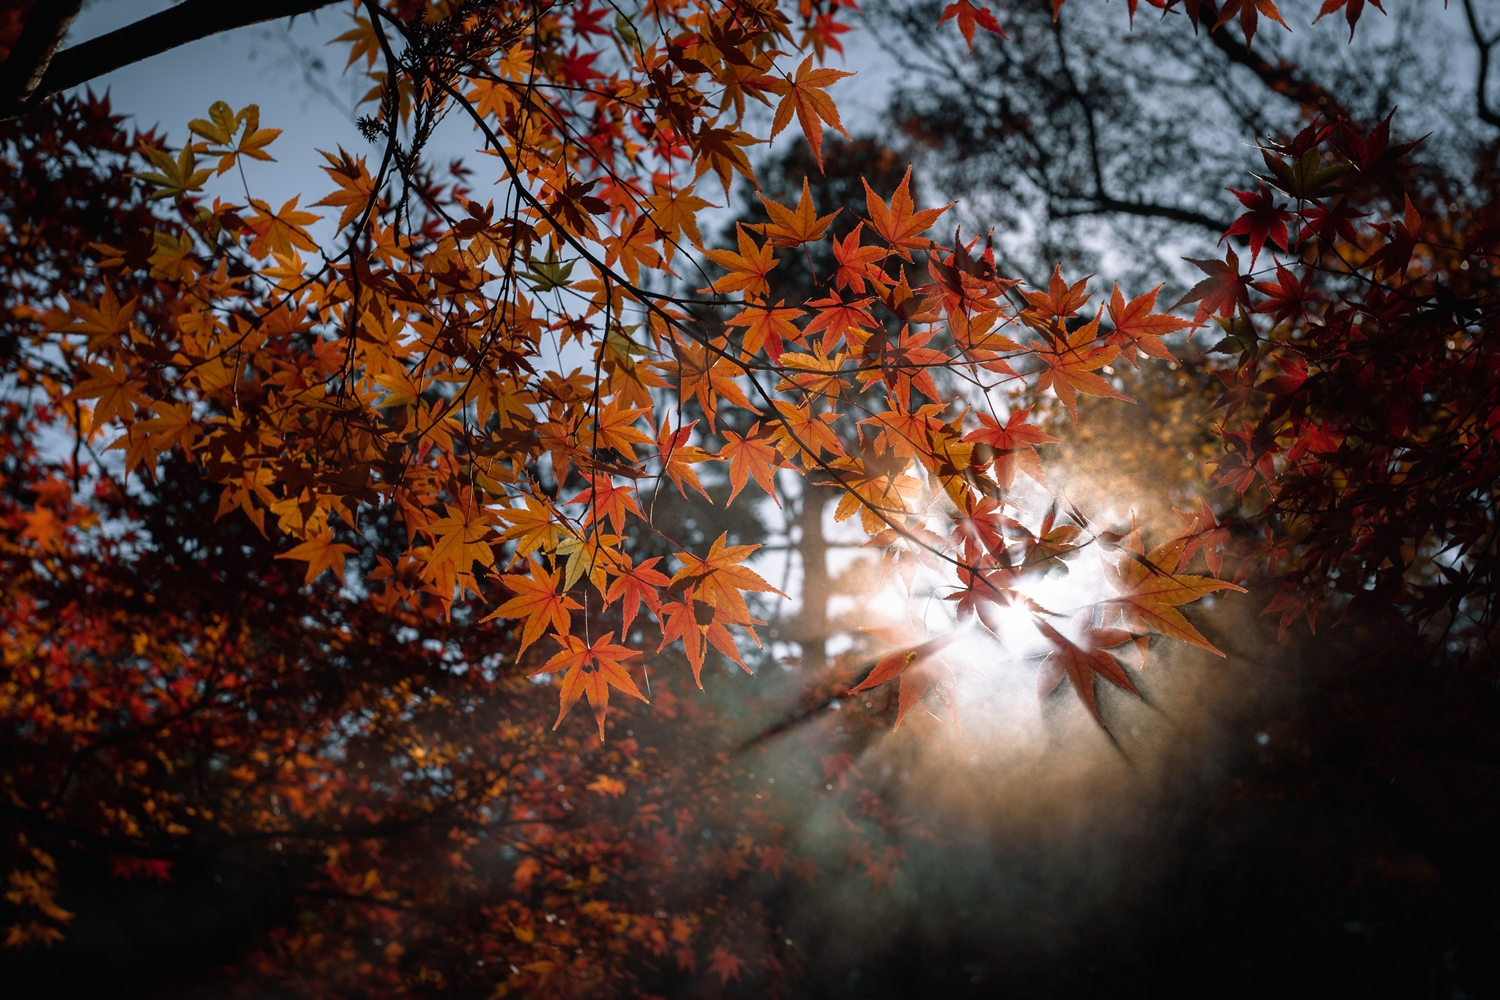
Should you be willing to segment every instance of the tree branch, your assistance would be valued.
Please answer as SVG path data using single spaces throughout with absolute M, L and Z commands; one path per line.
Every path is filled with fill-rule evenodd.
M 1250 69 L 1269 89 L 1304 106 L 1319 108 L 1326 112 L 1336 110 L 1340 105 L 1324 87 L 1305 78 L 1298 73 L 1296 67 L 1284 62 L 1273 64 L 1254 53 L 1243 43 L 1231 35 L 1226 27 L 1209 31 L 1209 38 L 1232 62 Z
M 38 89 L 44 74 L 81 7 L 82 0 L 64 0 L 64 2 L 39 4 L 28 17 L 8 57 L 0 66 L 0 95 L 6 95 L 4 102 L 6 106 L 27 101 Z
M 1221 233 L 1230 227 L 1231 223 L 1215 218 L 1193 209 L 1147 202 L 1132 202 L 1101 195 L 1091 199 L 1092 205 L 1086 208 L 1049 208 L 1049 213 L 1052 217 L 1060 219 L 1094 215 L 1119 214 L 1148 218 L 1162 219 L 1201 227 L 1216 233 Z
M 1478 50 L 1479 66 L 1476 87 L 1476 98 L 1477 112 L 1480 119 L 1491 126 L 1500 127 L 1500 114 L 1488 107 L 1486 95 L 1490 66 L 1491 49 L 1500 39 L 1500 35 L 1485 40 L 1471 0 L 1464 0 L 1464 8 L 1470 31 Z
M 200 39 L 229 30 L 309 12 L 332 4 L 336 0 L 264 0 L 251 4 L 232 4 L 217 0 L 186 0 L 178 5 L 107 34 L 56 52 L 62 33 L 58 32 L 52 46 L 31 68 L 31 87 L 6 73 L 0 83 L 0 121 L 19 116 L 55 94 L 105 74 Z M 23 43 L 31 32 L 33 23 L 41 17 L 50 22 L 55 16 L 52 12 L 70 4 L 42 4 L 27 24 L 22 37 Z M 0 70 L 20 56 L 19 50 Z M 75 12 L 79 4 L 71 4 Z

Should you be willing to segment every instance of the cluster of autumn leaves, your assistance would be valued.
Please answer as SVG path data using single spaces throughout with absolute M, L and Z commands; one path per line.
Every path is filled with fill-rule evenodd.
M 669 912 L 639 894 L 645 879 L 773 876 L 787 859 L 787 803 L 727 761 L 645 754 L 629 733 L 599 748 L 575 730 L 549 734 L 517 673 L 556 675 L 560 722 L 586 699 L 603 738 L 611 694 L 641 698 L 640 655 L 677 646 L 696 681 L 712 648 L 741 661 L 744 640 L 759 642 L 754 595 L 777 593 L 727 536 L 686 546 L 652 501 L 666 489 L 780 497 L 791 477 L 834 486 L 836 518 L 858 523 L 908 593 L 943 596 L 960 628 L 974 622 L 1005 640 L 1018 620 L 1037 633 L 1043 692 L 1067 681 L 1096 718 L 1097 680 L 1128 690 L 1152 634 L 1213 649 L 1179 609 L 1244 581 L 1223 576 L 1226 553 L 1401 571 L 1408 484 L 1451 479 L 1452 501 L 1486 495 L 1495 473 L 1488 433 L 1499 411 L 1476 314 L 1493 321 L 1494 221 L 1470 227 L 1432 204 L 1386 213 L 1384 186 L 1404 151 L 1384 127 L 1315 129 L 1268 151 L 1265 183 L 1229 232 L 1251 243 L 1250 274 L 1232 249 L 1185 298 L 1191 318 L 1157 310 L 1156 291 L 1091 300 L 1085 280 L 1027 288 L 997 273 L 993 254 L 955 231 L 951 244 L 929 239 L 945 208 L 918 209 L 909 176 L 892 191 L 866 190 L 857 221 L 813 203 L 763 201 L 770 223 L 736 227 L 731 248 L 703 239 L 715 180 L 753 179 L 754 117 L 763 102 L 773 136 L 796 122 L 817 156 L 824 126 L 843 131 L 828 91 L 844 74 L 819 65 L 838 46 L 840 6 L 661 2 L 614 20 L 588 5 L 365 5 L 345 40 L 364 63 L 381 110 L 365 122 L 371 154 L 325 153 L 328 193 L 276 207 L 230 190 L 247 162 L 271 158 L 278 132 L 221 103 L 177 150 L 149 139 L 138 176 L 174 214 L 141 244 L 93 246 L 106 288 L 27 316 L 41 394 L 5 419 L 64 425 L 77 454 L 162 491 L 190 465 L 216 492 L 219 519 L 262 534 L 305 586 L 304 614 L 288 623 L 290 580 L 256 568 L 214 587 L 236 587 L 233 615 L 213 605 L 165 609 L 136 587 L 129 566 L 170 572 L 171 559 L 135 560 L 130 539 L 98 529 L 98 513 L 130 509 L 128 488 L 88 499 L 75 479 L 26 475 L 26 511 L 7 506 L 7 716 L 44 735 L 16 772 L 19 806 L 123 852 L 117 870 L 167 877 L 161 846 L 185 837 L 286 836 L 323 849 L 316 930 L 288 931 L 259 959 L 359 990 L 383 976 L 392 993 L 442 968 L 539 995 L 595 990 L 626 972 L 626 947 L 730 981 L 747 965 L 726 921 L 754 922 L 735 905 Z M 1205 502 L 1154 548 L 1061 502 L 1033 519 L 1016 503 L 1029 480 L 1046 487 L 1039 449 L 1076 415 L 1080 396 L 1123 396 L 1118 364 L 1173 363 L 1163 338 L 1214 319 L 1225 327 L 1222 483 L 1301 517 L 1260 550 Z M 930 631 L 925 616 L 870 630 L 890 648 L 866 674 L 819 697 L 894 688 L 896 722 L 949 698 L 959 629 Z M 495 166 L 496 200 L 482 202 L 420 170 L 408 131 L 424 114 L 467 118 Z M 12 943 L 55 941 L 68 920 L 51 854 L 23 838 L 8 892 L 33 918 L 14 925 Z M 1112 594 L 1081 608 L 1045 608 L 1027 584 L 1087 547 L 1101 549 Z M 1240 18 L 1248 37 L 1271 3 L 1184 4 L 1196 24 Z M 408 628 L 460 651 L 467 669 L 424 678 L 434 657 L 399 637 Z M 800 301 L 786 301 L 776 271 L 834 262 Z M 944 10 L 968 42 L 999 22 L 964 0 Z M 889 882 L 894 846 L 867 845 L 861 860 L 876 883 Z M 479 893 L 491 903 L 458 933 L 442 917 Z M 28 422 L 6 468 L 41 468 Z M 854 760 L 840 751 L 821 760 L 821 781 L 843 785 Z M 477 667 L 502 625 L 509 664 L 497 673 Z M 1438 317 L 1425 304 L 1439 278 L 1463 297 Z M 230 762 L 184 793 L 188 761 Z M 654 712 L 689 714 L 657 674 Z M 423 830 L 424 842 L 401 856 L 383 831 Z M 463 56 L 426 69 L 399 53 L 442 51 Z M 1273 606 L 1291 616 L 1312 609 L 1290 590 Z M 752 826 L 721 844 L 699 830 Z M 584 801 L 618 808 L 577 823 Z M 37 594 L 93 594 L 93 601 L 43 600 Z
M 1100 371 L 1118 360 L 1172 359 L 1161 338 L 1189 324 L 1155 310 L 1155 291 L 1129 300 L 1118 290 L 1090 316 L 1084 280 L 1031 291 L 997 274 L 990 250 L 928 238 L 946 208 L 916 209 L 908 175 L 888 200 L 866 186 L 866 216 L 839 240 L 805 188 L 796 206 L 764 201 L 772 223 L 739 227 L 734 250 L 702 247 L 694 182 L 705 174 L 754 176 L 743 153 L 745 100 L 777 96 L 772 135 L 797 118 L 817 157 L 824 123 L 843 130 L 825 89 L 846 74 L 814 67 L 811 53 L 792 72 L 774 45 L 792 38 L 781 8 L 701 3 L 655 8 L 659 35 L 648 44 L 633 26 L 568 25 L 565 8 L 512 22 L 505 51 L 474 52 L 459 78 L 413 77 L 419 99 L 457 104 L 504 166 L 502 206 L 458 196 L 419 220 L 392 110 L 381 168 L 343 151 L 325 155 L 334 190 L 311 205 L 340 213 L 332 228 L 298 203 L 206 201 L 208 181 L 268 156 L 277 130 L 260 127 L 258 110 L 215 104 L 177 153 L 152 148 L 144 181 L 192 211 L 181 236 L 158 235 L 148 268 L 180 304 L 170 328 L 141 329 L 131 301 L 72 302 L 49 333 L 78 376 L 53 392 L 78 406 L 79 431 L 124 451 L 126 472 L 151 476 L 168 448 L 199 460 L 222 490 L 219 510 L 289 539 L 281 558 L 305 562 L 308 585 L 325 575 L 365 588 L 376 607 L 425 606 L 442 615 L 472 598 L 518 624 L 518 657 L 547 635 L 557 651 L 533 669 L 561 675 L 561 716 L 586 695 L 602 735 L 610 688 L 641 699 L 624 641 L 642 607 L 658 620 L 662 645 L 681 641 L 696 679 L 710 645 L 741 664 L 737 633 L 759 642 L 745 594 L 777 591 L 744 563 L 755 549 L 716 540 L 706 554 L 688 551 L 652 520 L 649 496 L 664 483 L 704 491 L 695 466 L 725 462 L 734 500 L 753 478 L 773 498 L 780 469 L 840 488 L 837 513 L 893 546 L 922 551 L 949 574 L 960 620 L 996 606 L 1026 608 L 1091 710 L 1093 674 L 1129 686 L 1104 649 L 1150 629 L 1210 648 L 1174 608 L 1229 584 L 1177 574 L 1182 543 L 1144 555 L 1137 539 L 1121 549 L 1120 598 L 1089 613 L 1108 622 L 1068 639 L 1019 588 L 1023 577 L 1104 536 L 1077 523 L 1027 530 L 1007 496 L 1019 471 L 1042 480 L 1034 445 L 1051 440 L 1016 401 L 1050 389 L 1074 416 L 1078 394 L 1124 398 Z M 770 301 L 772 270 L 799 260 L 785 254 L 828 240 L 837 266 L 807 302 Z M 363 515 L 379 506 L 406 526 L 406 550 L 379 554 L 364 580 L 345 579 Z M 396 35 L 417 50 L 425 25 L 385 13 L 350 34 L 371 67 Z M 673 545 L 675 566 L 631 557 L 630 536 L 651 531 Z M 711 262 L 697 300 L 678 289 Z M 121 250 L 99 246 L 104 269 L 124 266 Z M 596 35 L 605 43 L 583 60 L 577 49 Z

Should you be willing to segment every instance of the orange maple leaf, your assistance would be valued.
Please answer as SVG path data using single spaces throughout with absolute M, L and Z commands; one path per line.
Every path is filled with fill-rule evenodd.
M 1060 265 L 1056 264 L 1046 292 L 1036 292 L 1019 289 L 1020 293 L 1030 306 L 1026 318 L 1043 320 L 1040 325 L 1045 329 L 1047 320 L 1065 319 L 1077 313 L 1089 297 L 1086 288 L 1090 275 L 1069 286 L 1062 277 Z
M 748 358 L 756 353 L 763 344 L 773 364 L 780 362 L 786 340 L 801 344 L 804 335 L 792 321 L 802 315 L 803 310 L 799 308 L 783 308 L 783 301 L 778 301 L 775 306 L 748 305 L 726 323 L 731 326 L 742 326 L 746 328 L 741 347 L 744 356 Z
M 688 551 L 677 554 L 682 566 L 671 579 L 671 588 L 690 588 L 694 597 L 726 615 L 729 620 L 742 625 L 754 624 L 741 592 L 764 592 L 785 596 L 753 570 L 740 564 L 758 549 L 759 545 L 726 545 L 727 532 L 713 542 L 707 555 L 700 559 Z
M 757 423 L 751 428 L 750 433 L 743 437 L 730 430 L 723 431 L 725 442 L 719 453 L 719 459 L 731 462 L 730 476 L 732 488 L 729 503 L 733 501 L 747 484 L 751 475 L 779 507 L 779 500 L 774 483 L 774 471 L 779 463 L 774 441 L 761 424 Z
M 1076 422 L 1076 396 L 1078 392 L 1090 395 L 1133 401 L 1093 372 L 1111 361 L 1119 354 L 1119 348 L 1111 346 L 1094 346 L 1100 317 L 1096 318 L 1065 338 L 1061 336 L 1054 337 L 1046 347 L 1038 349 L 1034 356 L 1044 364 L 1037 386 L 1038 392 L 1051 386 Z
M 730 272 L 707 288 L 699 291 L 724 293 L 743 292 L 748 300 L 756 300 L 770 292 L 766 274 L 777 266 L 772 245 L 756 246 L 743 225 L 738 225 L 737 229 L 738 251 L 710 249 L 705 251 L 708 257 Z
M 1183 641 L 1221 656 L 1225 655 L 1204 638 L 1176 608 L 1220 590 L 1244 592 L 1244 588 L 1228 582 L 1200 576 L 1178 574 L 1177 570 L 1190 538 L 1182 535 L 1143 555 L 1138 535 L 1132 534 L 1122 546 L 1120 559 L 1114 564 L 1105 563 L 1107 577 L 1121 596 L 1111 603 L 1120 608 L 1129 620 L 1143 624 L 1154 632 Z
M 809 337 L 819 332 L 823 333 L 821 344 L 824 353 L 834 350 L 841 338 L 851 344 L 849 335 L 854 334 L 853 342 L 860 342 L 867 338 L 869 330 L 877 326 L 877 322 L 870 312 L 868 306 L 874 299 L 867 297 L 845 302 L 835 293 L 830 292 L 827 297 L 807 302 L 807 306 L 818 311 L 802 333 Z M 878 248 L 865 248 L 873 251 L 879 256 Z
M 830 215 L 818 217 L 812 203 L 808 179 L 804 177 L 803 190 L 796 211 L 789 209 L 758 194 L 772 220 L 771 224 L 761 224 L 750 227 L 756 230 L 774 246 L 790 248 L 822 240 L 830 224 L 843 209 L 838 209 Z
M 644 520 L 645 516 L 640 509 L 634 496 L 635 490 L 630 484 L 620 485 L 615 484 L 611 475 L 599 473 L 589 477 L 590 486 L 563 503 L 568 504 L 581 503 L 588 504 L 581 523 L 586 526 L 597 520 L 608 518 L 616 533 L 623 533 L 627 513 L 632 513 Z
M 654 614 L 659 614 L 661 606 L 658 589 L 669 586 L 670 581 L 667 576 L 654 568 L 660 561 L 660 557 L 652 557 L 638 565 L 622 566 L 615 579 L 611 582 L 605 597 L 606 607 L 618 600 L 622 601 L 622 637 L 626 637 L 643 600 Z
M 821 172 L 823 168 L 821 153 L 824 121 L 848 139 L 848 133 L 841 124 L 836 106 L 824 90 L 841 79 L 854 75 L 848 72 L 825 68 L 812 69 L 813 55 L 808 55 L 792 77 L 767 79 L 767 88 L 782 96 L 774 117 L 771 134 L 772 139 L 790 123 L 791 115 L 795 112 Z
M 268 204 L 258 199 L 250 199 L 250 204 L 255 212 L 245 225 L 256 235 L 249 248 L 250 255 L 261 260 L 273 250 L 287 257 L 293 256 L 293 246 L 315 253 L 319 248 L 304 227 L 320 220 L 320 215 L 296 210 L 300 196 L 295 196 L 274 213 Z
M 1026 422 L 1030 408 L 1013 410 L 1004 427 L 989 414 L 975 410 L 981 426 L 965 435 L 964 440 L 993 449 L 987 454 L 976 449 L 974 456 L 976 466 L 992 456 L 996 481 L 1007 490 L 1013 486 L 1016 472 L 1023 471 L 1039 484 L 1045 486 L 1040 459 L 1034 447 L 1039 444 L 1057 443 L 1057 439 Z
M 552 729 L 556 729 L 580 696 L 586 694 L 597 721 L 601 743 L 605 740 L 604 724 L 609 698 L 609 688 L 613 687 L 644 702 L 649 701 L 638 689 L 624 663 L 641 653 L 613 643 L 613 632 L 608 632 L 590 645 L 578 636 L 566 635 L 557 637 L 563 648 L 543 665 L 532 672 L 532 676 L 543 673 L 563 673 L 559 715 Z
M 1161 285 L 1127 302 L 1116 284 L 1113 289 L 1108 308 L 1109 317 L 1115 328 L 1106 338 L 1106 343 L 1116 347 L 1138 367 L 1137 349 L 1160 359 L 1171 362 L 1176 360 L 1160 339 L 1163 335 L 1187 328 L 1190 324 L 1186 321 L 1170 315 L 1152 313 Z
M 503 539 L 516 541 L 515 559 L 519 560 L 541 549 L 548 551 L 553 550 L 562 534 L 557 526 L 558 515 L 548 503 L 527 494 L 523 496 L 525 508 L 503 507 L 495 511 L 496 516 L 512 525 L 501 534 Z
M 685 486 L 690 486 L 706 499 L 711 500 L 692 465 L 717 459 L 700 447 L 687 444 L 697 421 L 693 421 L 675 431 L 671 430 L 670 420 L 664 422 L 658 434 L 657 443 L 659 458 L 662 464 L 661 474 L 668 476 L 686 498 Z
M 558 593 L 561 570 L 549 571 L 533 561 L 530 565 L 530 576 L 510 575 L 503 577 L 502 582 L 516 596 L 494 610 L 481 621 L 488 621 L 498 618 L 526 618 L 517 657 L 551 628 L 561 637 L 569 635 L 571 622 L 570 610 L 581 610 L 582 605 L 565 593 Z
M 127 422 L 134 420 L 136 407 L 147 408 L 151 402 L 144 393 L 145 383 L 131 378 L 131 371 L 117 355 L 111 368 L 88 362 L 86 367 L 92 377 L 80 383 L 69 397 L 73 399 L 97 399 L 91 426 L 98 427 L 117 417 Z
M 375 194 L 375 183 L 368 171 L 364 157 L 355 158 L 340 147 L 338 156 L 319 150 L 330 165 L 321 167 L 338 186 L 338 190 L 313 203 L 312 207 L 335 207 L 343 209 L 337 226 L 341 229 L 359 217 Z
M 325 526 L 319 534 L 284 553 L 277 554 L 274 558 L 303 560 L 309 562 L 304 583 L 311 584 L 324 570 L 331 570 L 339 583 L 343 583 L 345 568 L 345 555 L 354 553 L 355 549 L 349 545 L 333 542 L 332 530 Z
M 471 498 L 464 506 L 446 505 L 447 517 L 433 521 L 427 529 L 435 535 L 435 544 L 420 578 L 433 582 L 440 595 L 451 595 L 455 585 L 473 587 L 473 565 L 476 561 L 487 567 L 494 566 L 494 553 L 487 541 L 491 529 L 485 509 Z
M 697 222 L 698 213 L 705 208 L 713 207 L 713 203 L 690 193 L 691 189 L 675 190 L 665 178 L 653 178 L 654 193 L 645 202 L 657 227 L 664 232 L 664 245 L 666 260 L 670 263 L 679 235 L 685 235 L 695 247 L 702 244 L 702 238 Z
M 841 241 L 837 239 L 832 240 L 833 249 L 838 265 L 834 278 L 837 289 L 849 288 L 856 294 L 864 295 L 867 281 L 877 285 L 886 283 L 890 280 L 877 264 L 885 257 L 886 251 L 876 246 L 860 246 L 861 234 L 865 224 L 861 221 L 851 233 Z
M 892 249 L 905 259 L 911 259 L 908 250 L 913 249 L 925 249 L 932 245 L 932 240 L 921 237 L 954 202 L 939 208 L 916 211 L 909 189 L 911 170 L 909 166 L 889 205 L 879 198 L 863 179 L 872 228 Z

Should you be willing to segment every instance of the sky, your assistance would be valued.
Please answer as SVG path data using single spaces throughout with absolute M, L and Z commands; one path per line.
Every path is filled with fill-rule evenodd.
M 249 103 L 261 105 L 261 126 L 284 129 L 272 150 L 280 165 L 251 165 L 250 179 L 256 195 L 276 204 L 308 189 L 307 175 L 323 163 L 316 150 L 334 150 L 338 145 L 358 155 L 374 148 L 354 129 L 355 105 L 366 89 L 353 69 L 343 75 L 341 48 L 327 44 L 351 23 L 347 5 L 334 5 L 312 14 L 216 34 L 97 78 L 88 84 L 97 92 L 108 90 L 115 110 L 131 115 L 140 129 L 156 126 L 175 143 L 180 142 L 190 119 L 204 117 L 210 104 L 220 99 L 238 109 Z M 880 71 L 880 49 L 857 29 L 844 37 L 847 58 L 842 66 L 859 74 L 831 90 L 850 133 L 882 131 L 881 113 L 893 79 Z M 64 45 L 75 44 L 119 28 L 171 6 L 163 0 L 89 0 L 71 29 Z M 438 162 L 476 149 L 466 130 L 449 126 L 437 137 Z M 798 133 L 793 127 L 771 147 L 778 150 Z

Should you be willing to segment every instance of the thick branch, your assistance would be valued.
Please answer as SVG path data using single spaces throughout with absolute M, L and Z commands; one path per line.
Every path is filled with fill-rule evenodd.
M 1272 64 L 1251 50 L 1243 43 L 1231 35 L 1227 27 L 1208 32 L 1210 39 L 1232 62 L 1247 67 L 1271 90 L 1306 107 L 1319 108 L 1326 112 L 1337 109 L 1338 104 L 1325 88 L 1301 76 L 1294 66 L 1284 63 Z
M 1479 63 L 1476 91 L 1477 113 L 1481 120 L 1492 126 L 1500 127 L 1500 113 L 1490 109 L 1487 102 L 1487 91 L 1490 66 L 1491 52 L 1500 36 L 1486 39 L 1481 29 L 1471 0 L 1463 0 L 1466 18 L 1478 51 Z
M 4 64 L 0 64 L 0 94 L 15 95 L 12 99 L 18 103 L 25 100 L 35 93 L 47 68 L 83 3 L 83 0 L 65 0 L 65 2 L 38 4 L 21 29 L 21 33 Z
M 200 39 L 229 30 L 300 14 L 331 5 L 336 0 L 262 0 L 256 3 L 233 4 L 217 0 L 186 0 L 178 5 L 117 30 L 55 53 L 57 42 L 31 73 L 38 78 L 29 91 L 8 77 L 0 82 L 0 116 L 11 118 L 28 111 L 52 95 L 102 75 Z M 39 4 L 44 10 L 55 5 Z
M 1134 202 L 1117 199 L 1107 196 L 1097 196 L 1090 207 L 1069 209 L 1063 208 L 1051 209 L 1050 214 L 1055 218 L 1073 218 L 1090 215 L 1121 214 L 1152 219 L 1162 219 L 1201 227 L 1216 233 L 1221 233 L 1230 227 L 1231 223 L 1188 208 L 1145 202 Z

